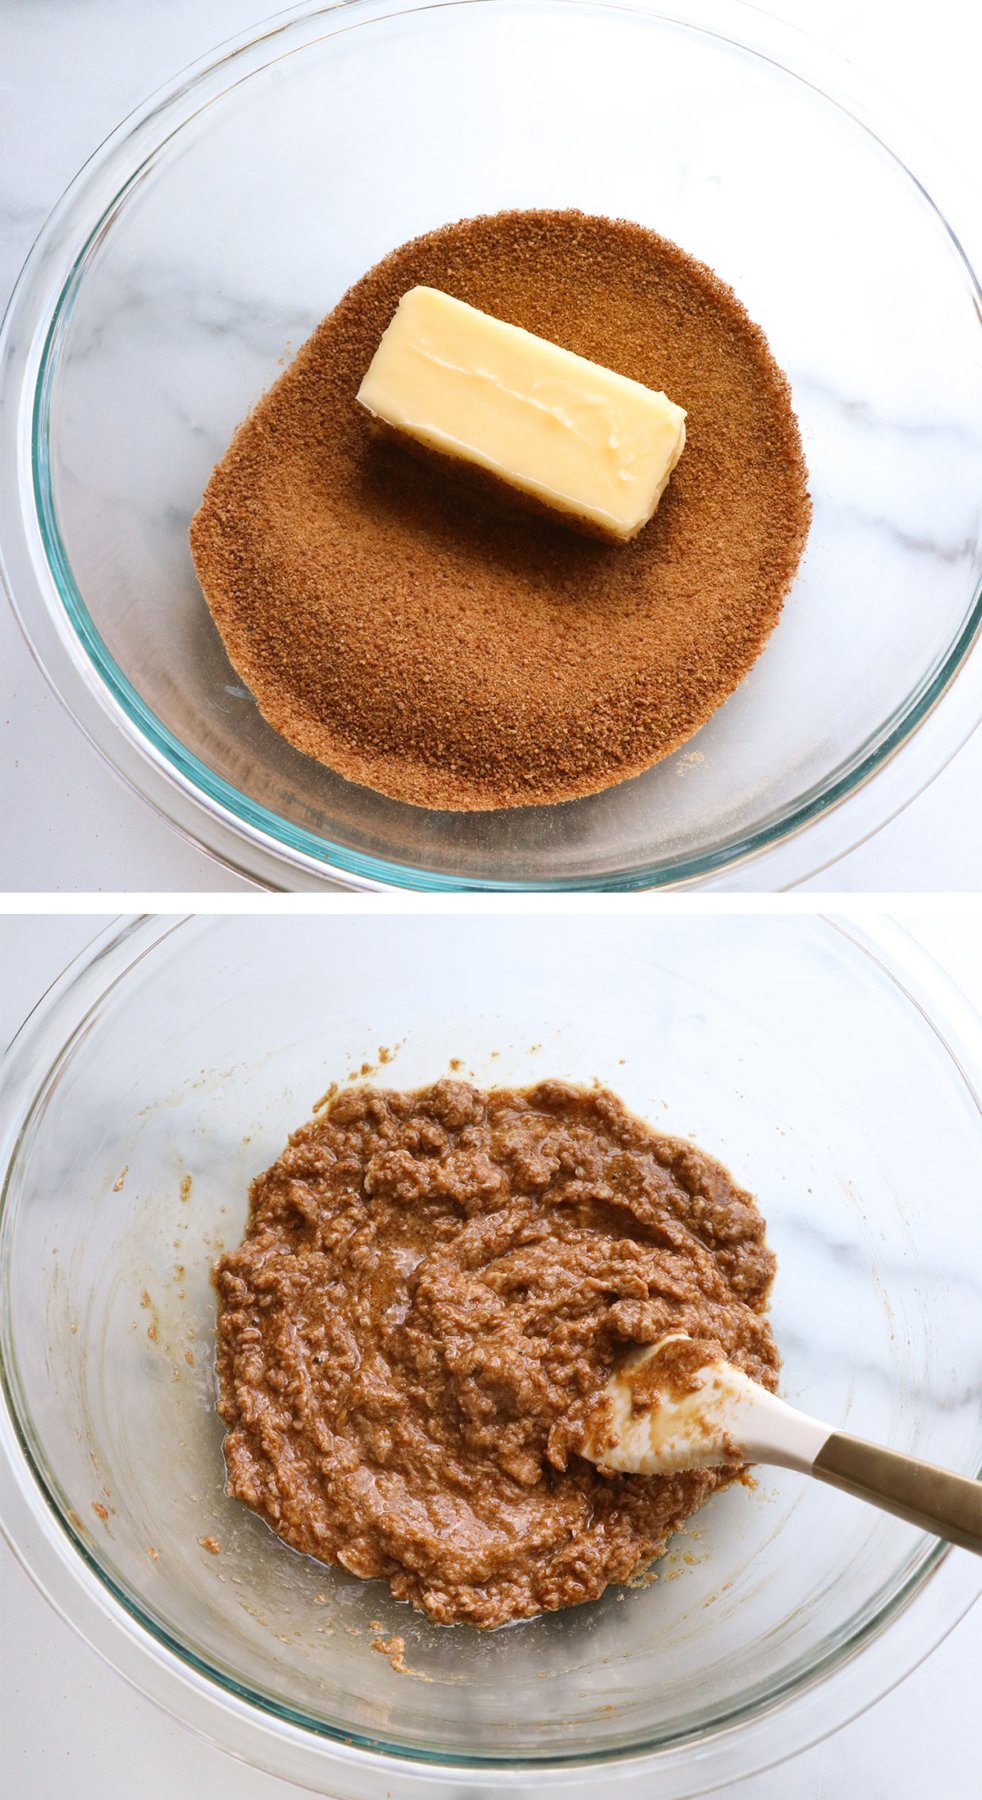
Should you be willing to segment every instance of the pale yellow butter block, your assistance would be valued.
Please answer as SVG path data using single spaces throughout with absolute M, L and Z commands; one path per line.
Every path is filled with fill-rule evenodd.
M 685 444 L 685 411 L 662 394 L 530 333 L 496 319 L 436 289 L 417 286 L 403 296 L 360 387 L 357 400 L 376 418 L 433 452 L 467 463 L 565 516 L 569 522 L 619 541 L 630 541 L 652 517 Z

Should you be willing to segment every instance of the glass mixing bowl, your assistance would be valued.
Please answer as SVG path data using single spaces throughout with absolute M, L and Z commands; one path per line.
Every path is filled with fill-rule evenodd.
M 448 1800 L 448 1796 L 596 1794 L 600 1781 L 629 1796 L 690 1796 L 789 1754 L 841 1723 L 912 1667 L 970 1605 L 981 1566 L 898 1521 L 792 1474 L 761 1469 L 758 1487 L 719 1494 L 675 1542 L 650 1585 L 611 1589 L 599 1602 L 490 1634 L 436 1627 L 371 1584 L 297 1555 L 223 1490 L 222 1432 L 214 1408 L 212 1263 L 243 1231 L 249 1178 L 269 1163 L 330 1082 L 370 1064 L 386 1084 L 424 1084 L 457 1059 L 479 1083 L 524 1082 L 547 1073 L 611 1084 L 643 1115 L 676 1134 L 691 1133 L 759 1196 L 779 1263 L 772 1310 L 787 1396 L 823 1419 L 966 1472 L 980 1468 L 982 1442 L 975 1393 L 979 1275 L 980 1027 L 932 964 L 894 927 L 864 933 L 808 918 L 618 920 L 370 917 L 149 921 L 110 929 L 68 972 L 15 1040 L 5 1070 L 0 1167 L 6 1168 L 1 1236 L 4 1520 L 14 1546 L 57 1607 L 130 1678 L 178 1717 L 268 1770 L 347 1800 Z M 405 1637 L 408 1676 L 371 1648 L 378 1632 Z
M 730 886 L 780 887 L 812 872 L 878 827 L 939 771 L 982 712 L 976 640 L 982 567 L 982 316 L 971 266 L 979 219 L 937 147 L 897 108 L 819 46 L 737 0 L 686 0 L 682 18 L 589 0 L 463 0 L 415 7 L 396 0 L 352 0 L 348 5 L 299 8 L 184 75 L 123 124 L 76 179 L 41 235 L 11 305 L 2 345 L 0 538 L 8 587 L 37 658 L 91 739 L 131 784 L 184 832 L 253 879 L 281 889 L 331 881 L 368 888 L 649 888 L 701 878 Z M 676 240 L 733 284 L 791 378 L 811 476 L 815 519 L 805 560 L 777 631 L 746 682 L 685 748 L 640 778 L 573 804 L 485 814 L 418 811 L 342 780 L 277 737 L 228 662 L 195 580 L 186 534 L 212 465 L 285 359 L 358 276 L 394 245 L 449 220 L 508 207 L 572 207 L 640 220 Z

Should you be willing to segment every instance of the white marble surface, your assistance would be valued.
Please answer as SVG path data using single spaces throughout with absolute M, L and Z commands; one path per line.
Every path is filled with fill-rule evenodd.
M 56 1794 L 67 1800 L 98 1800 L 130 1791 L 151 1800 L 299 1800 L 300 1790 L 234 1762 L 172 1723 L 98 1660 L 42 1600 L 5 1546 L 0 1549 L 2 1636 L 0 1643 L 0 1791 L 6 1800 L 34 1800 Z M 982 1607 L 977 1607 L 921 1667 L 859 1720 L 780 1768 L 722 1790 L 725 1800 L 821 1800 L 825 1796 L 886 1800 L 936 1793 L 946 1800 L 975 1800 L 980 1750 L 977 1673 L 982 1657 Z M 64 964 L 104 921 L 78 916 L 0 922 L 0 954 L 7 972 L 0 994 L 0 1046 Z M 982 1010 L 982 940 L 978 917 L 894 911 Z M 392 1783 L 390 1800 L 399 1800 L 398 1783 Z
M 0 0 L 0 26 L 7 51 L 0 62 L 0 296 L 8 288 L 46 212 L 86 155 L 127 110 L 184 63 L 253 21 L 262 0 L 171 0 L 166 8 L 137 7 L 135 0 L 89 0 L 83 7 L 53 0 L 42 8 L 30 0 Z M 7 792 L 3 882 L 12 891 L 229 890 L 246 886 L 181 840 L 105 768 L 58 704 L 33 663 L 6 608 L 0 607 L 0 683 Z M 822 4 L 822 0 L 781 0 L 772 9 L 868 68 L 927 122 L 979 184 L 980 158 L 974 126 L 975 76 L 982 31 L 960 0 L 941 0 L 931 9 L 930 32 L 912 0 Z M 818 890 L 973 889 L 982 886 L 982 834 L 965 825 L 975 815 L 982 772 L 982 733 L 977 733 L 930 790 L 867 843 L 805 885 Z

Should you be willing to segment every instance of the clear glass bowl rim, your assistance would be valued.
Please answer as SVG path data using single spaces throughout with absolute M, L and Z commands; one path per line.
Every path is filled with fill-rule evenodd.
M 833 1651 L 762 1700 L 701 1730 L 613 1752 L 581 1752 L 524 1761 L 414 1753 L 316 1722 L 226 1678 L 173 1638 L 106 1575 L 78 1537 L 40 1467 L 19 1415 L 13 1346 L 0 1334 L 0 1466 L 3 1497 L 0 1528 L 30 1576 L 64 1619 L 137 1687 L 217 1745 L 301 1784 L 318 1785 L 336 1760 L 359 1778 L 373 1769 L 380 1781 L 396 1768 L 414 1777 L 407 1794 L 431 1800 L 469 1772 L 491 1774 L 502 1791 L 525 1795 L 524 1779 L 534 1778 L 536 1793 L 589 1791 L 590 1770 L 640 1798 L 656 1770 L 665 1800 L 702 1792 L 783 1759 L 833 1731 L 870 1705 L 921 1661 L 959 1621 L 982 1589 L 982 1563 L 926 1539 L 879 1608 L 853 1621 Z M 13 1168 L 36 1106 L 95 1011 L 138 963 L 158 952 L 176 933 L 211 922 L 193 915 L 180 919 L 146 916 L 112 922 L 73 960 L 30 1014 L 0 1062 L 4 1100 L 0 1109 L 0 1242 Z M 821 920 L 882 970 L 936 1033 L 982 1119 L 982 1020 L 927 952 L 893 921 L 862 922 L 831 917 Z M 907 1631 L 887 1630 L 907 1615 Z
M 779 817 L 703 852 L 665 859 L 645 869 L 615 870 L 593 881 L 567 876 L 530 883 L 452 876 L 364 854 L 306 831 L 258 804 L 201 763 L 151 712 L 102 642 L 74 580 L 59 532 L 50 484 L 48 406 L 59 344 L 94 240 L 162 141 L 246 75 L 302 46 L 290 34 L 324 35 L 404 12 L 501 3 L 505 0 L 346 0 L 325 7 L 308 1 L 207 56 L 156 93 L 109 137 L 71 184 L 45 224 L 15 288 L 0 335 L 0 389 L 18 390 L 18 404 L 7 405 L 12 452 L 25 477 L 19 499 L 30 493 L 31 516 L 0 512 L 0 572 L 32 652 L 56 692 L 109 765 L 176 828 L 239 873 L 272 888 L 318 885 L 325 879 L 367 891 L 631 891 L 720 879 L 726 886 L 746 863 L 762 858 L 775 887 L 806 878 L 875 831 L 920 792 L 960 748 L 982 717 L 982 691 L 974 695 L 966 666 L 982 631 L 982 586 L 939 666 L 925 674 L 898 716 L 884 723 L 835 779 L 785 808 Z M 733 41 L 819 91 L 878 140 L 931 203 L 982 300 L 971 262 L 970 211 L 963 183 L 932 139 L 875 85 L 813 39 L 739 0 L 690 0 L 670 10 L 612 0 L 563 0 L 563 5 L 634 13 Z M 906 750 L 889 783 L 882 778 Z M 89 206 L 97 194 L 95 224 Z

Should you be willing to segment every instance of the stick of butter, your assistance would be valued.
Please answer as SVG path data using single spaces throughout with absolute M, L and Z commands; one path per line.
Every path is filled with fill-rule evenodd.
M 632 539 L 652 517 L 685 444 L 685 411 L 662 394 L 517 327 L 502 322 L 438 290 L 418 285 L 403 296 L 361 384 L 357 400 L 391 431 L 438 455 L 475 468 L 585 531 L 622 542 Z

